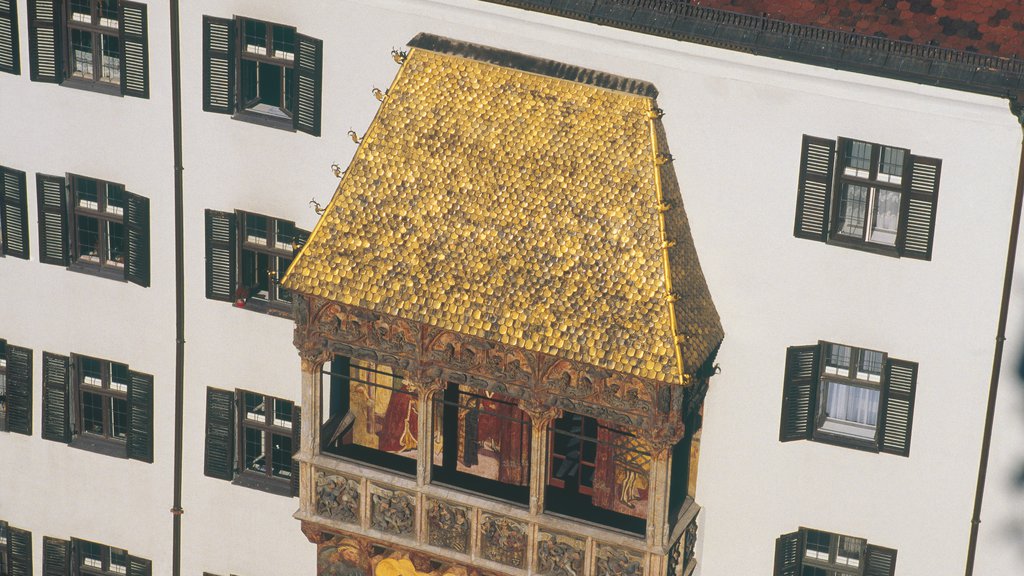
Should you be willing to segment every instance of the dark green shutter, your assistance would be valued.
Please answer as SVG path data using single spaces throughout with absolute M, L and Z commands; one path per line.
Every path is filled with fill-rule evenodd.
M 291 496 L 298 496 L 300 491 L 300 462 L 294 457 L 300 452 L 301 446 L 301 406 L 294 406 L 292 413 L 292 443 L 293 451 L 291 465 Z
M 43 539 L 43 576 L 68 576 L 70 572 L 70 541 L 44 536 Z
M 296 43 L 295 74 L 296 78 L 295 87 L 295 100 L 296 104 L 293 120 L 295 129 L 319 137 L 321 133 L 321 109 L 323 41 L 296 33 Z
M 121 0 L 120 5 L 121 72 L 120 80 L 121 84 L 121 92 L 126 96 L 149 98 L 148 64 L 147 5 L 125 0 Z
M 803 533 L 798 531 L 780 536 L 776 541 L 775 564 L 774 576 L 799 576 L 801 567 L 801 563 L 803 543 Z
M 879 451 L 906 456 L 909 456 L 913 411 L 918 365 L 915 363 L 889 358 L 886 367 L 886 379 L 883 392 L 882 416 L 880 424 L 879 443 Z
M 4 254 L 25 259 L 29 259 L 26 177 L 25 172 L 4 167 L 0 167 L 0 211 L 0 221 L 2 225 L 0 241 Z
M 129 554 L 128 559 L 127 576 L 151 576 L 152 572 L 152 563 L 150 560 L 130 555 Z
M 70 375 L 70 361 L 69 357 L 43 351 L 43 422 L 42 435 L 44 439 L 66 443 L 70 441 L 69 417 L 70 397 L 69 391 Z
M 787 349 L 784 389 L 779 441 L 790 441 L 810 438 L 814 428 L 814 420 L 819 372 L 820 345 L 792 347 Z
M 129 458 L 153 463 L 153 376 L 133 371 L 130 371 L 131 382 L 128 391 L 128 401 L 129 425 L 127 439 L 127 454 Z
M 866 546 L 865 563 L 865 576 L 895 576 L 895 571 L 897 550 L 871 545 Z
M 40 262 L 50 264 L 67 266 L 69 260 L 67 246 L 68 227 L 67 222 L 67 197 L 65 187 L 65 179 L 62 177 L 37 174 L 37 188 L 39 224 L 38 228 L 40 248 L 39 253 Z
M 836 141 L 804 135 L 802 146 L 794 236 L 819 241 L 826 241 L 829 223 L 828 218 L 832 189 Z
M 926 260 L 931 259 L 936 213 L 937 197 L 942 160 L 911 155 L 909 194 L 902 215 L 904 225 L 900 227 L 903 234 L 898 244 L 901 248 L 901 255 L 905 257 Z
M 206 297 L 211 299 L 233 302 L 236 285 L 236 235 L 237 231 L 235 214 L 210 210 L 206 210 Z
M 0 71 L 20 75 L 20 52 L 18 28 L 17 0 L 0 0 Z
M 33 576 L 32 547 L 31 532 L 13 527 L 8 527 L 8 544 L 9 576 Z
M 7 394 L 8 416 L 8 431 L 32 436 L 32 369 L 33 351 L 30 349 L 7 345 Z
M 206 476 L 228 480 L 232 480 L 234 469 L 234 432 L 235 428 L 234 415 L 234 392 L 207 387 L 207 396 L 206 427 L 205 446 L 204 472 Z
M 235 103 L 235 77 L 236 61 L 235 24 L 234 20 L 217 18 L 203 15 L 203 110 L 213 112 L 228 114 L 234 113 Z
M 31 81 L 57 83 L 63 82 L 62 49 L 62 34 L 63 24 L 60 20 L 60 0 L 28 0 L 30 75 Z
M 127 233 L 125 267 L 125 279 L 144 287 L 150 286 L 150 232 L 149 199 L 129 192 L 125 192 L 127 208 L 124 217 L 124 223 Z

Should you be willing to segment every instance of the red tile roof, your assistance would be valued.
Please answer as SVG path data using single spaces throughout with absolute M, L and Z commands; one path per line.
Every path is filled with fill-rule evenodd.
M 797 23 L 885 38 L 1004 57 L 1024 58 L 1024 0 L 691 0 L 691 4 L 777 19 Z

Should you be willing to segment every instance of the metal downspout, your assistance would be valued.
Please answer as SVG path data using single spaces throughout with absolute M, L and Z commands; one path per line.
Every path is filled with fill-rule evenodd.
M 1007 256 L 994 353 L 988 401 L 980 459 L 973 515 L 971 521 L 971 527 L 965 575 L 972 576 L 977 548 L 977 543 L 991 441 L 1004 343 L 1008 309 L 1011 291 L 1024 195 L 1024 139 L 1022 139 L 1021 154 Z M 1024 127 L 1024 112 L 1022 108 L 1023 103 L 1012 97 L 1010 103 L 1011 110 Z
M 180 29 L 178 0 L 171 0 L 170 7 L 171 71 L 174 161 L 174 222 L 175 262 L 175 306 L 176 328 L 175 369 L 174 454 L 173 505 L 171 509 L 173 524 L 172 557 L 172 576 L 181 576 L 181 517 L 183 513 L 182 501 L 183 408 L 185 340 L 184 335 L 184 254 L 183 215 L 183 171 L 180 69 Z

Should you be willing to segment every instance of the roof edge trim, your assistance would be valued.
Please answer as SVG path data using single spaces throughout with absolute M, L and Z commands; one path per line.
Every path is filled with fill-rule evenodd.
M 427 33 L 419 33 L 406 44 L 410 47 L 462 57 L 482 62 L 555 78 L 645 97 L 654 98 L 658 97 L 658 91 L 652 83 L 531 56 L 515 52 L 452 39 Z

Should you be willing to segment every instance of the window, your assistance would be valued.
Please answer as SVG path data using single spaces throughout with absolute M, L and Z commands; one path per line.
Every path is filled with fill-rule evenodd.
M 15 74 L 20 74 L 20 53 L 18 27 L 17 0 L 0 0 L 0 72 Z
M 28 435 L 32 435 L 32 350 L 11 345 L 0 338 L 0 431 L 13 432 Z
M 907 456 L 909 452 L 913 406 L 918 364 L 890 358 L 883 352 L 834 343 L 822 342 L 813 346 L 789 347 L 787 355 L 780 436 L 780 441 L 806 439 L 868 450 L 885 452 Z
M 529 483 L 531 428 L 529 417 L 520 409 L 514 399 L 499 394 L 475 390 L 449 382 L 444 393 L 436 395 L 433 402 L 433 460 L 432 479 L 523 504 L 529 501 Z
M 298 495 L 298 462 L 291 457 L 298 451 L 301 422 L 301 410 L 294 402 L 246 390 L 231 391 L 207 388 L 207 397 L 205 461 L 204 475 L 230 481 L 236 484 L 284 495 Z
M 418 395 L 405 381 L 401 373 L 385 365 L 336 355 L 329 365 L 325 364 L 322 374 L 321 431 L 321 450 L 326 453 L 359 460 L 408 474 L 415 474 L 418 451 Z
M 941 160 L 913 155 L 906 149 L 844 138 L 834 141 L 804 135 L 794 236 L 888 255 L 930 260 L 932 248 Z
M 32 547 L 31 532 L 10 526 L 5 521 L 0 521 L 0 576 L 32 576 L 33 572 L 32 564 Z
M 110 455 L 152 462 L 153 458 L 153 377 L 131 370 L 127 365 L 80 355 L 64 356 L 43 352 L 43 438 Z
M 125 190 L 124 185 L 76 175 L 62 177 L 37 174 L 39 222 L 40 262 L 65 266 L 70 269 L 128 281 L 143 286 L 149 286 L 150 276 L 149 232 L 149 200 Z
M 804 528 L 800 528 L 797 532 L 783 535 L 776 540 L 775 576 L 891 576 L 895 575 L 896 550 L 868 544 L 864 539 Z
M 0 256 L 12 256 L 28 260 L 29 255 L 27 210 L 26 176 L 24 172 L 0 166 Z
M 145 4 L 123 0 L 29 0 L 29 36 L 31 77 L 33 81 L 56 83 L 128 96 L 149 98 L 148 71 L 147 8 Z
M 638 437 L 590 417 L 567 412 L 552 423 L 549 435 L 549 464 L 546 497 L 546 508 L 551 511 L 642 534 L 645 530 L 648 507 L 648 484 L 651 458 L 649 453 L 641 449 Z
M 204 45 L 203 110 L 232 115 L 237 118 L 272 126 L 297 130 L 319 136 L 322 74 L 322 41 L 299 34 L 293 27 L 240 17 L 225 19 L 204 16 Z
M 152 566 L 150 560 L 131 555 L 127 550 L 76 538 L 65 540 L 44 536 L 43 541 L 43 573 L 52 576 L 152 576 Z
M 309 232 L 296 228 L 293 222 L 240 211 L 231 213 L 206 210 L 206 277 L 207 298 L 233 302 L 235 306 L 285 316 L 291 313 L 291 294 L 278 283 L 284 276 L 296 252 L 309 236 Z

